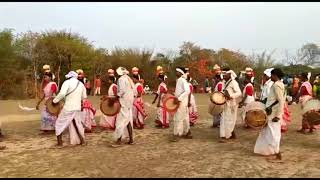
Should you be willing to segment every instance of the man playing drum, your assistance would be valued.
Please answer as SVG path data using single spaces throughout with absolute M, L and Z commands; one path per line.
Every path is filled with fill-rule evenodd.
M 110 86 L 109 87 L 107 96 L 103 96 L 102 99 L 103 100 L 107 98 L 108 97 L 114 98 L 117 97 L 117 93 L 118 89 L 116 82 L 116 78 L 113 69 L 108 69 L 108 74 L 109 82 Z M 117 115 L 109 116 L 102 114 L 101 118 L 100 119 L 100 126 L 105 129 L 110 130 L 115 130 L 115 127 Z
M 237 100 L 242 95 L 238 82 L 234 79 L 238 76 L 234 73 L 234 71 L 229 69 L 225 69 L 224 78 L 225 82 L 226 80 L 225 86 L 223 91 L 227 100 L 225 104 L 224 103 L 224 108 L 222 113 L 222 117 L 220 123 L 220 138 L 221 138 L 220 142 L 226 142 L 227 139 L 235 139 L 236 137 L 234 130 L 237 118 L 238 103 Z
M 132 80 L 128 75 L 129 71 L 123 67 L 118 67 L 116 71 L 119 76 L 120 76 L 118 80 L 118 87 L 117 98 L 118 98 L 121 105 L 121 108 L 119 113 L 117 116 L 116 124 L 116 128 L 114 133 L 114 137 L 116 141 L 112 146 L 112 147 L 116 147 L 120 146 L 121 142 L 121 140 L 129 136 L 129 140 L 128 144 L 133 144 L 133 116 L 132 109 L 133 111 L 134 93 L 134 84 Z
M 157 92 L 154 94 L 156 94 L 155 98 L 152 103 L 153 105 L 156 101 L 158 97 L 159 99 L 157 105 L 157 113 L 155 123 L 156 123 L 156 127 L 161 128 L 169 128 L 169 114 L 168 112 L 163 105 L 164 98 L 168 91 L 167 86 L 165 82 L 167 77 L 164 73 L 163 68 L 160 66 L 158 66 L 157 69 L 157 75 L 160 82 Z
M 59 93 L 53 100 L 54 104 L 59 102 L 60 100 L 65 99 L 65 102 L 63 108 L 58 117 L 56 121 L 55 127 L 58 144 L 58 146 L 63 146 L 62 139 L 62 133 L 68 126 L 69 128 L 70 140 L 70 144 L 74 145 L 79 144 L 81 145 L 85 143 L 84 128 L 82 124 L 83 120 L 83 115 L 81 106 L 84 99 L 87 98 L 86 89 L 83 84 L 77 79 L 78 75 L 75 71 L 70 71 L 66 76 L 67 80 L 63 82 L 61 89 Z
M 175 91 L 175 97 L 176 97 L 174 102 L 175 104 L 179 104 L 179 106 L 173 118 L 174 122 L 174 132 L 173 141 L 177 141 L 179 137 L 183 136 L 191 139 L 192 137 L 190 129 L 189 119 L 188 108 L 188 96 L 190 92 L 189 84 L 188 83 L 186 79 L 187 77 L 187 69 L 182 67 L 177 67 L 176 70 L 177 81 Z
M 267 98 L 270 93 L 271 88 L 274 83 L 271 79 L 271 71 L 275 68 L 269 68 L 264 71 L 264 73 L 262 81 L 263 85 L 261 94 L 260 99 L 261 102 L 265 104 L 266 104 Z M 281 130 L 282 132 L 286 132 L 291 121 L 290 116 L 289 108 L 288 107 L 288 103 L 285 103 L 284 108 L 283 118 L 281 120 Z M 285 92 L 284 97 L 286 97 L 286 93 Z
M 215 81 L 214 92 L 218 91 L 221 92 L 222 92 L 224 84 L 223 78 L 221 73 L 222 73 L 220 66 L 218 66 L 217 63 L 214 67 Z M 221 114 L 220 112 L 219 114 L 215 115 L 213 115 L 213 123 L 212 127 L 218 127 L 220 126 Z
M 297 99 L 299 100 L 299 104 L 301 105 L 301 110 L 303 107 L 306 103 L 308 101 L 311 99 L 312 99 L 312 86 L 310 82 L 308 80 L 308 74 L 306 73 L 301 73 L 300 78 L 302 84 L 298 92 L 298 94 L 296 98 Z M 320 127 L 319 125 L 315 126 L 309 124 L 307 120 L 303 116 L 302 121 L 302 128 L 296 132 L 306 133 L 304 132 L 309 129 L 309 132 L 312 133 L 314 129 L 319 129 Z
M 135 84 L 134 89 L 134 97 L 135 97 L 133 105 L 133 122 L 134 128 L 143 129 L 144 127 L 144 121 L 146 120 L 147 116 L 144 106 L 144 102 L 143 101 L 142 96 L 144 93 L 144 91 L 143 86 L 141 82 L 140 83 L 141 79 L 139 72 L 139 70 L 137 67 L 133 67 L 132 70 L 133 75 L 132 77 Z
M 280 145 L 281 133 L 281 127 L 280 120 L 282 119 L 284 106 L 285 102 L 284 91 L 285 91 L 283 82 L 280 80 L 283 76 L 283 72 L 279 69 L 276 68 L 271 71 L 271 79 L 274 83 L 271 88 L 269 94 L 267 98 L 266 107 L 266 111 L 269 112 L 267 118 L 267 124 L 261 131 L 257 139 L 254 149 L 254 153 L 268 156 L 269 155 L 276 155 L 276 159 L 281 160 Z

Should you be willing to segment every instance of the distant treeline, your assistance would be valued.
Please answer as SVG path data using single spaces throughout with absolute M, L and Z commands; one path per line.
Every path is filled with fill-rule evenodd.
M 223 67 L 229 67 L 237 73 L 244 70 L 248 66 L 253 68 L 256 74 L 256 82 L 260 82 L 261 75 L 266 68 L 273 67 L 281 67 L 288 74 L 296 74 L 302 72 L 309 72 L 318 73 L 320 69 L 312 69 L 306 65 L 312 65 L 317 59 L 317 55 L 313 52 L 318 52 L 318 47 L 314 44 L 309 44 L 305 45 L 298 51 L 296 56 L 286 57 L 281 64 L 275 64 L 276 60 L 272 58 L 272 53 L 268 54 L 265 52 L 248 56 L 240 52 L 224 48 L 217 50 L 203 48 L 191 42 L 183 42 L 179 48 L 179 52 L 169 51 L 165 53 L 154 53 L 152 49 L 124 48 L 117 48 L 110 50 L 103 48 L 98 48 L 94 47 L 91 41 L 77 33 L 71 32 L 64 30 L 58 31 L 52 30 L 39 33 L 30 31 L 16 35 L 12 29 L 5 29 L 0 32 L 0 99 L 34 98 L 39 95 L 42 76 L 42 66 L 46 64 L 50 65 L 52 70 L 56 77 L 55 81 L 61 86 L 64 79 L 64 75 L 70 70 L 83 69 L 87 77 L 93 86 L 94 79 L 98 74 L 101 75 L 103 83 L 102 93 L 106 93 L 108 86 L 106 76 L 108 68 L 116 68 L 120 66 L 124 66 L 130 70 L 135 66 L 139 68 L 142 77 L 151 89 L 155 89 L 159 83 L 155 77 L 156 73 L 156 67 L 159 65 L 163 67 L 167 74 L 169 87 L 173 88 L 175 84 L 175 66 L 185 66 L 190 68 L 191 76 L 196 79 L 200 86 L 204 86 L 204 81 L 206 76 L 212 77 L 214 64 L 218 64 Z

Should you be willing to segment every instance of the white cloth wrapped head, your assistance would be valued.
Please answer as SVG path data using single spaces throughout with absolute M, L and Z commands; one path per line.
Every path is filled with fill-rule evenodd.
M 118 67 L 116 70 L 117 74 L 120 76 L 124 75 L 128 75 L 129 73 L 129 72 L 126 68 L 122 67 Z
M 78 76 L 78 74 L 74 71 L 70 71 L 69 73 L 64 76 L 68 79 L 69 78 L 77 78 Z
M 187 77 L 189 73 L 188 70 L 189 72 L 189 68 L 179 67 L 178 68 L 177 66 L 176 71 L 181 73 L 183 78 L 187 79 Z
M 231 79 L 233 79 L 233 80 L 237 77 L 236 73 L 232 70 L 229 70 L 224 73 L 226 74 L 231 74 Z
M 265 70 L 264 73 L 266 76 L 271 77 L 271 71 L 275 68 L 269 68 Z
M 311 72 L 308 72 L 307 79 L 308 77 L 308 81 L 310 81 L 311 76 Z

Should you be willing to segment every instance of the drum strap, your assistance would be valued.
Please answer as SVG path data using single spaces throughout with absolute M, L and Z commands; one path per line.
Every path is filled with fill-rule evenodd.
M 233 80 L 231 80 L 227 82 L 223 90 L 224 92 L 228 86 L 231 82 Z
M 67 93 L 65 97 L 66 97 L 72 93 L 76 90 L 80 82 L 81 81 L 78 81 L 76 86 L 71 92 Z

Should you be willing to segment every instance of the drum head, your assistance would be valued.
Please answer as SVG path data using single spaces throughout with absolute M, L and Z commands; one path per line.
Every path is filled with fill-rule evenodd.
M 217 105 L 221 105 L 225 104 L 226 100 L 226 99 L 223 93 L 218 91 L 214 92 L 210 95 L 210 98 L 211 102 Z
M 113 116 L 119 113 L 120 111 L 121 106 L 118 100 L 116 100 L 112 106 L 109 106 L 109 102 L 111 98 L 108 98 L 100 102 L 100 108 L 101 112 L 107 116 Z
M 246 113 L 246 115 L 245 120 L 248 126 L 255 129 L 261 128 L 266 125 L 267 121 L 267 117 L 266 113 L 262 110 L 251 110 Z
M 176 112 L 179 106 L 179 105 L 173 103 L 176 98 L 175 96 L 170 96 L 166 97 L 166 98 L 163 103 L 164 105 L 164 106 L 168 112 Z
M 46 102 L 46 106 L 48 113 L 52 114 L 50 115 L 58 116 L 63 106 L 63 102 L 59 101 L 58 104 L 54 105 L 53 102 L 53 97 L 49 98 Z

